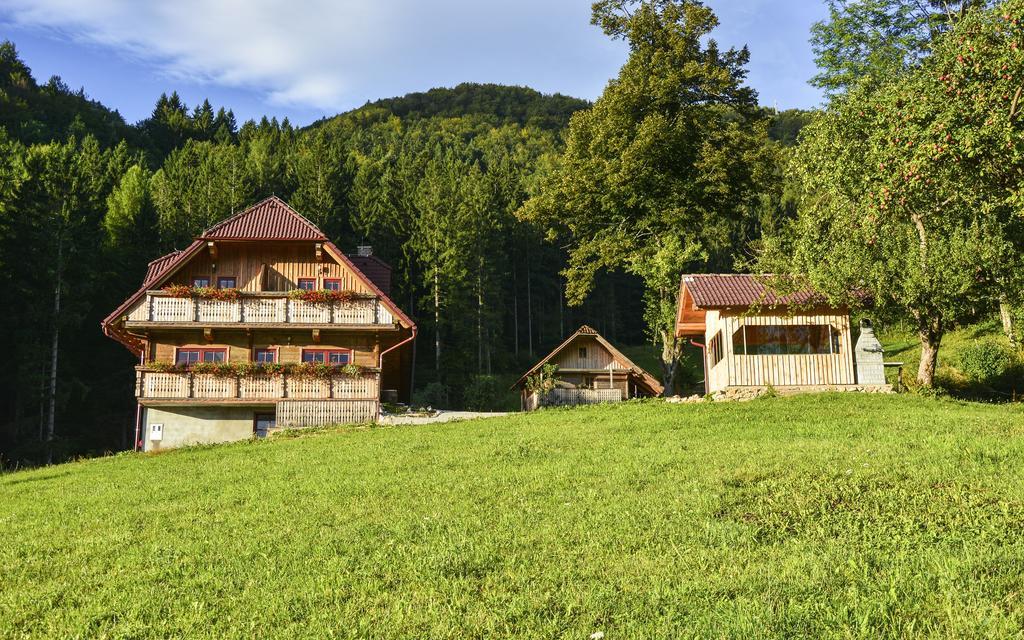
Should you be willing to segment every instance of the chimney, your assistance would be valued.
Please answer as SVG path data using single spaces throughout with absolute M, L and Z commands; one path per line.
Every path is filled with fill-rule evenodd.
M 854 353 L 856 368 L 857 384 L 864 385 L 886 385 L 884 370 L 884 355 L 881 343 L 876 337 L 870 319 L 861 319 L 860 333 L 855 348 Z
M 357 256 L 362 257 L 368 257 L 373 255 L 372 245 L 357 245 Z

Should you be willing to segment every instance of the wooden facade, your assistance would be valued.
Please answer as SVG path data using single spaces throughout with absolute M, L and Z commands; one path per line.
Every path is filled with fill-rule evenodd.
M 104 331 L 138 354 L 135 393 L 141 405 L 138 441 L 147 449 L 160 447 L 160 441 L 148 438 L 146 412 L 152 409 L 166 423 L 160 427 L 174 443 L 218 441 L 237 437 L 240 412 L 251 407 L 255 432 L 264 433 L 268 424 L 284 417 L 288 427 L 376 419 L 382 390 L 393 390 L 398 397 L 408 397 L 410 351 L 416 328 L 413 322 L 316 227 L 277 198 L 270 198 L 209 229 L 185 250 L 154 260 L 141 288 L 103 322 Z M 331 378 L 312 378 L 286 371 L 257 375 L 195 373 L 185 363 L 188 356 L 230 364 L 257 362 L 257 356 L 284 365 L 302 363 L 307 358 L 336 357 L 334 363 L 357 365 L 360 372 L 338 370 Z M 176 294 L 165 289 L 171 285 L 237 289 L 225 300 Z M 339 301 L 312 302 L 295 298 L 289 293 L 300 287 L 349 292 Z
M 616 349 L 593 329 L 584 325 L 522 376 L 513 387 L 520 389 L 523 410 L 531 410 L 544 406 L 559 406 L 619 401 L 624 399 L 660 395 L 663 391 L 659 382 Z M 546 363 L 557 366 L 557 377 L 559 388 L 543 396 L 527 391 L 526 380 L 538 372 Z
M 848 309 L 823 305 L 805 292 L 798 292 L 800 305 L 783 299 L 766 299 L 768 289 L 752 276 L 694 276 L 684 276 L 680 292 L 676 328 L 678 337 L 689 338 L 703 349 L 706 392 L 714 392 L 736 387 L 828 388 L 857 385 L 850 317 Z

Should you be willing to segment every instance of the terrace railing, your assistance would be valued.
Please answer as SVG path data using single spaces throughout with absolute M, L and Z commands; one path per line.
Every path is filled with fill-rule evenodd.
M 128 324 L 187 324 L 208 325 L 212 324 L 301 325 L 389 326 L 395 324 L 394 316 L 377 297 L 356 298 L 346 302 L 311 302 L 289 298 L 286 292 L 243 293 L 236 301 L 222 301 L 190 297 L 173 297 L 162 291 L 149 291 L 143 301 L 130 311 L 127 317 Z
M 250 376 L 237 375 L 223 376 L 185 372 L 156 371 L 145 367 L 137 367 L 136 395 L 141 399 L 154 400 L 195 400 L 228 401 L 302 399 L 377 399 L 379 395 L 379 373 L 371 372 L 356 376 L 339 376 L 327 379 L 294 376 L 289 374 Z

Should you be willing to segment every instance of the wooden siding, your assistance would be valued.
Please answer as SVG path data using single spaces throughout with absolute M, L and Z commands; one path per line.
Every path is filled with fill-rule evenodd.
M 581 336 L 575 340 L 551 361 L 561 369 L 577 369 L 594 370 L 607 369 L 611 363 L 613 369 L 622 370 L 627 368 L 621 363 L 617 361 L 609 351 L 594 338 L 587 336 Z M 579 349 L 584 347 L 587 349 L 587 358 L 579 358 Z
M 294 428 L 338 424 L 372 422 L 377 420 L 378 407 L 376 401 L 355 401 L 322 400 L 318 401 L 283 401 L 277 404 L 276 421 L 276 427 Z
M 291 243 L 273 242 L 252 243 L 242 242 L 217 242 L 216 272 L 212 269 L 213 264 L 208 250 L 203 250 L 178 271 L 170 282 L 176 284 L 191 284 L 193 277 L 209 277 L 212 285 L 216 283 L 216 277 L 237 277 L 237 285 L 241 290 L 250 292 L 269 291 L 285 291 L 296 288 L 299 278 L 315 278 L 320 289 L 324 278 L 341 280 L 341 288 L 362 293 L 371 293 L 370 289 L 356 277 L 350 268 L 337 262 L 324 251 L 322 263 L 316 260 L 314 242 Z
M 850 320 L 848 314 L 827 312 L 792 316 L 764 314 L 746 315 L 708 311 L 707 343 L 721 330 L 724 357 L 716 366 L 711 367 L 709 354 L 709 391 L 716 391 L 731 386 L 810 386 L 851 385 L 856 383 L 853 361 Z M 768 325 L 832 325 L 840 334 L 839 352 L 834 354 L 737 355 L 733 339 L 734 333 L 743 326 L 763 326 Z

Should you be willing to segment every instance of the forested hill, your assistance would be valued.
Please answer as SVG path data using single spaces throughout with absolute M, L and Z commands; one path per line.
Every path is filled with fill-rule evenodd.
M 118 112 L 88 98 L 82 90 L 72 91 L 57 75 L 41 86 L 33 77 L 30 70 L 18 56 L 13 42 L 0 42 L 0 125 L 9 136 L 25 144 L 42 143 L 65 138 L 69 135 L 83 136 L 92 134 L 105 147 L 122 140 L 133 138 L 133 131 Z
M 435 88 L 425 92 L 408 93 L 404 96 L 377 100 L 366 104 L 358 109 L 318 121 L 310 126 L 314 128 L 326 122 L 374 111 L 383 110 L 404 119 L 441 117 L 445 118 L 475 115 L 489 118 L 496 124 L 514 124 L 550 130 L 562 130 L 573 113 L 591 106 L 588 101 L 560 94 L 546 95 L 527 87 L 492 84 L 462 83 L 453 88 Z
M 12 340 L 0 376 L 0 463 L 37 460 L 48 450 L 57 458 L 126 446 L 134 415 L 132 355 L 99 332 L 98 321 L 140 285 L 148 261 L 187 244 L 199 232 L 267 195 L 278 194 L 319 226 L 346 251 L 365 241 L 394 268 L 392 296 L 421 328 L 414 385 L 424 405 L 490 409 L 515 377 L 580 325 L 588 323 L 618 345 L 637 345 L 646 342 L 642 284 L 632 273 L 598 273 L 594 294 L 572 308 L 565 301 L 565 248 L 546 240 L 544 230 L 516 214 L 564 149 L 563 133 L 572 114 L 589 106 L 586 101 L 522 87 L 472 83 L 377 101 L 299 129 L 272 116 L 239 124 L 230 110 L 209 104 L 188 105 L 173 91 L 159 97 L 149 118 L 130 125 L 116 112 L 55 80 L 39 85 L 9 42 L 0 52 L 0 299 L 16 301 L 19 312 L 0 317 L 0 330 Z M 723 246 L 744 246 L 748 231 L 770 223 L 778 206 L 769 198 L 745 210 L 743 223 L 717 224 Z M 805 119 L 802 113 L 779 116 L 775 139 L 790 142 Z M 56 434 L 52 446 L 42 444 L 51 421 Z M 706 268 L 729 269 L 720 259 Z M 58 342 L 57 363 L 49 357 Z

